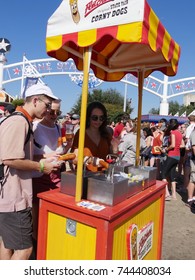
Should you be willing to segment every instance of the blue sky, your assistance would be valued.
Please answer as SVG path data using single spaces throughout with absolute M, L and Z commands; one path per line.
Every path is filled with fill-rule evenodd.
M 21 0 L 12 2 L 10 7 L 10 1 L 4 1 L 1 7 L 0 27 L 1 25 L 0 38 L 7 38 L 10 42 L 12 46 L 11 51 L 6 56 L 8 64 L 16 63 L 21 61 L 24 53 L 29 60 L 36 59 L 47 58 L 45 46 L 45 41 L 47 21 L 52 14 L 57 8 L 61 2 L 61 0 L 50 1 L 46 0 Z M 170 78 L 172 80 L 195 76 L 195 69 L 194 65 L 195 59 L 195 45 L 194 34 L 195 18 L 194 14 L 195 8 L 195 2 L 188 0 L 184 1 L 168 0 L 159 1 L 157 0 L 148 0 L 148 2 L 172 37 L 181 47 L 181 54 L 177 76 Z M 43 80 L 51 87 L 55 94 L 59 96 L 62 100 L 62 112 L 67 113 L 75 103 L 81 92 L 81 88 L 71 82 L 68 77 L 63 76 L 54 76 Z M 160 99 L 148 92 L 143 92 L 143 102 L 142 113 L 146 115 L 151 108 L 159 108 Z M 119 82 L 109 83 L 105 82 L 97 88 L 105 90 L 111 88 L 116 89 L 124 96 L 125 87 L 123 83 Z M 134 112 L 132 117 L 136 117 L 137 107 L 137 89 L 128 85 L 127 97 L 132 99 L 132 105 Z M 16 82 L 11 84 L 7 84 L 5 89 L 13 96 L 19 94 L 20 88 L 20 82 Z M 151 75 L 163 80 L 163 75 L 155 72 Z M 182 105 L 183 98 L 179 97 L 171 100 L 177 101 Z

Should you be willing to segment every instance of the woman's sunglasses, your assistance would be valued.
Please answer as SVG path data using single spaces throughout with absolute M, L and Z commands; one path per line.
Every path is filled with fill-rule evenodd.
M 93 115 L 92 114 L 91 119 L 94 121 L 98 121 L 98 120 L 102 122 L 106 120 L 104 119 L 106 119 L 104 115 L 101 116 Z

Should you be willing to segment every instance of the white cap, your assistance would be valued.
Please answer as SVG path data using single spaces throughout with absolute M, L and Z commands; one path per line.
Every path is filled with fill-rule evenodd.
M 50 88 L 47 86 L 40 83 L 36 83 L 38 84 L 35 84 L 31 86 L 27 89 L 25 93 L 25 97 L 29 97 L 43 94 L 44 95 L 45 95 L 53 99 L 58 100 L 59 98 L 55 96 L 54 95 Z

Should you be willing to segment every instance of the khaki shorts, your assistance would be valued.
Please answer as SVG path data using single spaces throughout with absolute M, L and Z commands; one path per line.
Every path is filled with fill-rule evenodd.
M 190 159 L 190 170 L 191 168 L 190 175 L 190 181 L 191 183 L 195 183 L 195 160 Z

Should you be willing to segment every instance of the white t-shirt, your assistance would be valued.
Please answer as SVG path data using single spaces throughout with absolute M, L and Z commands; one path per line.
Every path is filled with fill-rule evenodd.
M 61 132 L 60 128 L 56 123 L 55 127 L 48 127 L 44 125 L 43 125 L 38 121 L 34 121 L 33 124 L 34 139 L 37 144 L 41 146 L 42 147 L 36 147 L 38 146 L 34 144 L 34 155 L 41 155 L 45 154 L 50 153 L 56 150 L 58 146 L 58 138 L 61 137 Z M 33 179 L 34 178 L 36 177 L 40 177 L 44 174 L 43 173 L 34 171 L 32 174 Z
M 189 140 L 191 132 L 193 131 L 195 127 L 195 123 L 191 123 L 188 127 L 187 126 L 185 138 L 187 139 L 186 148 L 187 149 L 191 149 L 191 147 L 190 138 Z
M 34 138 L 36 142 L 37 143 L 42 146 L 40 148 L 35 145 L 34 146 L 34 155 L 41 155 L 43 154 L 52 152 L 56 150 L 58 146 L 58 138 L 61 137 L 61 132 L 60 128 L 56 123 L 55 127 L 48 127 L 44 125 L 42 125 L 39 121 L 35 121 L 34 123 L 33 121 L 33 126 Z

